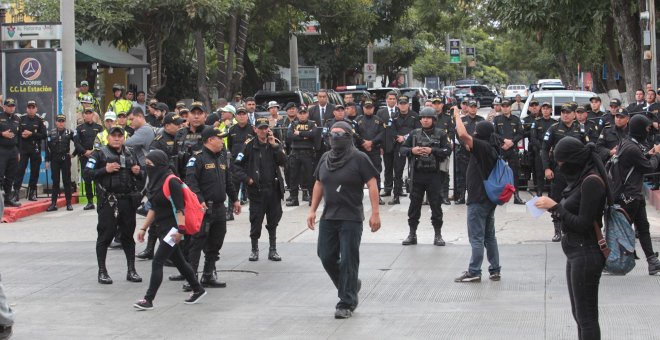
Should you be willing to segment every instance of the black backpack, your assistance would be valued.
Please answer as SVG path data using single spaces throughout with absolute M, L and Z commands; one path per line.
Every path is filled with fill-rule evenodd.
M 625 199 L 623 196 L 622 198 L 624 187 L 634 170 L 634 166 L 632 166 L 628 172 L 623 177 L 623 172 L 619 163 L 619 159 L 621 152 L 625 139 L 617 145 L 617 151 L 607 162 L 605 166 L 607 173 L 608 181 L 610 185 L 610 189 L 614 199 L 615 200 L 619 198 Z

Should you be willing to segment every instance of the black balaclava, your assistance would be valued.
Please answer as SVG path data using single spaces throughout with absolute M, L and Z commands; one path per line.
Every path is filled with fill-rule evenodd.
M 167 175 L 172 174 L 169 164 L 167 154 L 161 150 L 153 150 L 146 155 L 146 159 L 150 160 L 154 165 L 146 165 L 146 171 L 148 178 L 147 195 L 149 199 L 153 198 L 162 188 L 165 179 Z
M 629 135 L 634 138 L 637 142 L 641 143 L 645 143 L 648 137 L 648 133 L 647 128 L 651 125 L 651 121 L 645 116 L 640 114 L 637 114 L 630 119 L 629 124 Z
M 491 136 L 494 132 L 494 128 L 493 124 L 487 121 L 481 121 L 476 124 L 474 137 L 482 140 L 489 141 Z
M 568 136 L 561 139 L 555 147 L 553 152 L 555 160 L 562 163 L 559 168 L 559 173 L 566 178 L 567 186 L 563 193 L 565 196 L 572 192 L 582 181 L 589 173 L 597 171 L 603 177 L 605 173 L 604 168 L 597 153 L 595 152 L 596 148 L 595 144 L 591 143 L 584 145 L 579 139 Z
M 330 171 L 334 171 L 344 166 L 353 154 L 357 150 L 353 144 L 352 127 L 346 122 L 340 121 L 332 124 L 331 130 L 334 128 L 340 128 L 346 132 L 341 136 L 333 136 L 332 132 L 330 132 L 330 138 L 329 138 L 331 149 L 329 152 L 327 159 L 327 166 Z

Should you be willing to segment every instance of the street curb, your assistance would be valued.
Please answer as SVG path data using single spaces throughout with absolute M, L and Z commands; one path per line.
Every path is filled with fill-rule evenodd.
M 12 223 L 22 218 L 45 212 L 48 207 L 51 203 L 51 198 L 39 199 L 38 201 L 32 202 L 22 203 L 21 207 L 5 207 L 3 216 L 2 217 L 2 223 Z M 66 207 L 66 200 L 62 194 L 57 201 L 57 208 Z M 78 198 L 77 193 L 72 196 L 72 204 L 78 204 Z

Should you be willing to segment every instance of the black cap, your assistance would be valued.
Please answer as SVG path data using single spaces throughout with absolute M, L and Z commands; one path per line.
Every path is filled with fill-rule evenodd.
M 365 98 L 363 105 L 365 107 L 369 107 L 367 106 L 373 107 L 374 105 L 374 103 L 372 99 L 368 98 L 366 100 Z
M 402 96 L 398 97 L 398 103 L 409 103 L 409 98 L 406 96 Z
M 179 125 L 183 123 L 184 121 L 184 119 L 183 119 L 176 113 L 171 112 L 166 115 L 165 116 L 163 119 L 163 124 L 172 124 Z
M 84 111 L 85 112 L 94 112 L 94 108 L 90 107 L 89 108 L 85 108 Z
M 570 103 L 564 103 L 561 108 L 561 112 L 567 111 L 568 112 L 573 112 L 575 110 L 572 104 Z
M 589 98 L 589 100 L 590 102 L 594 100 L 596 100 L 600 102 L 601 100 L 601 98 L 597 95 L 595 95 Z
M 27 106 L 31 106 L 31 105 L 36 107 L 37 106 L 36 101 L 32 100 L 29 100 L 26 105 Z
M 615 98 L 610 100 L 610 106 L 614 105 L 615 106 L 620 107 L 621 105 L 621 100 L 619 99 Z
M 501 105 L 504 106 L 509 106 L 511 105 L 511 101 L 508 99 L 504 99 L 501 101 Z
M 529 105 L 531 106 L 532 105 L 539 105 L 539 101 L 537 99 L 533 99 L 531 100 Z
M 269 117 L 261 116 L 255 119 L 255 127 L 259 128 L 260 127 L 266 126 L 270 126 L 270 122 L 268 118 Z
M 199 101 L 196 101 L 191 104 L 190 111 L 197 109 L 198 109 L 204 112 L 208 112 L 206 110 L 206 108 L 203 103 Z
M 8 98 L 4 101 L 4 105 L 9 106 L 15 106 L 16 104 L 14 99 L 12 98 Z
M 308 113 L 308 111 L 306 107 L 307 106 L 301 106 L 298 111 L 298 113 Z
M 56 121 L 66 121 L 66 116 L 62 114 L 58 114 L 56 117 Z
M 461 106 L 463 104 L 467 105 L 468 103 L 468 99 L 465 97 L 464 96 L 461 102 Z
M 546 101 L 547 102 L 543 102 L 541 105 L 541 107 L 547 106 L 546 107 L 552 108 L 552 107 L 551 103 Z
M 119 131 L 123 136 L 125 132 L 124 130 L 121 126 L 115 125 L 108 129 L 108 135 L 112 135 L 114 133 L 118 131 Z
M 205 126 L 201 134 L 203 143 L 204 142 L 205 142 L 210 138 L 215 136 L 221 138 L 227 137 L 227 133 L 225 133 L 217 129 L 213 128 L 209 126 Z
M 237 115 L 240 112 L 246 113 L 248 112 L 247 108 L 243 106 L 239 106 L 236 110 Z
M 168 112 L 169 110 L 169 109 L 168 105 L 162 102 L 158 102 L 157 104 L 156 102 L 155 109 L 165 112 Z
M 175 107 L 180 109 L 181 108 L 186 107 L 186 106 L 185 102 L 181 101 L 179 101 L 177 102 Z
M 627 117 L 629 116 L 629 112 L 624 108 L 619 108 L 619 109 L 615 111 L 615 115 L 625 116 Z
M 291 108 L 296 107 L 296 104 L 292 102 L 288 102 L 284 108 L 284 111 L 286 111 L 290 109 Z
M 586 105 L 578 105 L 576 109 L 574 110 L 577 112 L 586 112 L 588 111 L 586 107 L 584 106 Z

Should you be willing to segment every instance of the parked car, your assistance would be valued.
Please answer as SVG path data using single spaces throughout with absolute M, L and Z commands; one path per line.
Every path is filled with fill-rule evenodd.
M 454 98 L 457 103 L 459 103 L 465 99 L 473 99 L 476 101 L 479 108 L 483 106 L 490 106 L 496 96 L 489 88 L 483 85 L 460 85 L 462 86 L 457 86 L 454 92 Z
M 520 95 L 524 101 L 528 97 L 529 93 L 527 87 L 524 85 L 516 85 L 512 84 L 507 86 L 506 90 L 504 92 L 504 98 L 507 99 L 513 99 L 518 95 Z
M 539 90 L 564 90 L 567 88 L 560 82 L 547 82 L 540 85 Z
M 362 85 L 358 85 L 354 86 L 340 86 L 336 88 L 337 93 L 343 98 L 345 94 L 352 93 L 355 103 L 359 103 L 363 102 L 366 98 L 370 98 L 371 94 L 367 91 L 367 87 Z
M 456 86 L 444 86 L 442 89 L 442 95 L 444 95 L 446 97 L 453 97 L 454 92 L 456 88 Z
M 372 88 L 368 89 L 368 91 L 372 96 L 373 100 L 375 96 L 376 106 L 377 108 L 381 107 L 386 106 L 386 96 L 388 92 L 393 91 L 397 93 L 397 99 L 401 94 L 401 92 L 399 88 L 386 87 L 381 87 L 383 88 Z
M 531 94 L 525 103 L 520 117 L 521 119 L 527 116 L 529 104 L 534 98 L 541 104 L 544 102 L 548 102 L 552 105 L 553 109 L 552 117 L 558 119 L 559 119 L 561 112 L 561 106 L 566 103 L 573 102 L 573 101 L 580 105 L 590 104 L 589 98 L 597 95 L 596 93 L 588 91 L 564 90 L 540 90 Z M 601 105 L 601 111 L 605 112 L 603 107 Z

